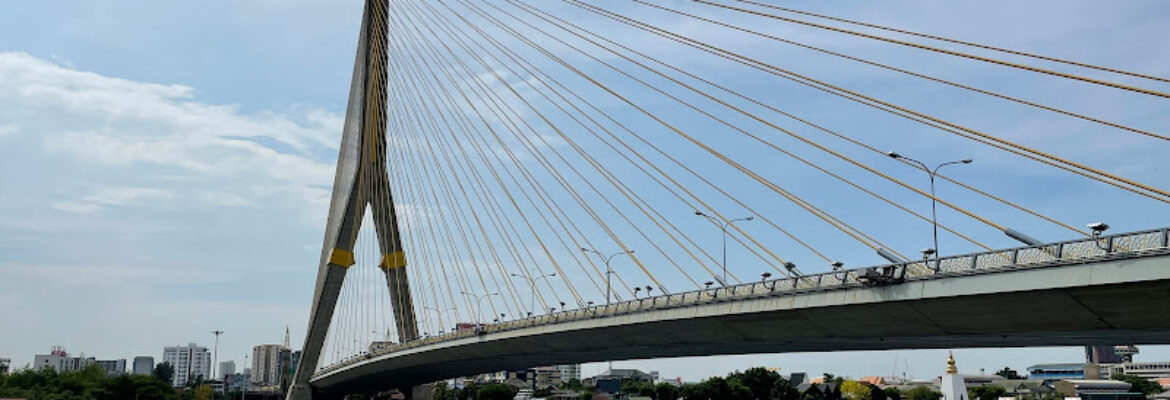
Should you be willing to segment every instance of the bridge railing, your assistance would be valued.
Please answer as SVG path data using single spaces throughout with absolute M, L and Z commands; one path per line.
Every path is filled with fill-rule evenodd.
M 721 287 L 695 290 L 581 308 L 480 326 L 389 346 L 321 368 L 317 373 L 323 373 L 377 356 L 450 341 L 544 325 L 617 316 L 649 311 L 684 307 L 735 300 L 846 288 L 889 285 L 908 281 L 975 273 L 1072 263 L 1110 257 L 1132 256 L 1136 253 L 1166 251 L 1170 246 L 1170 227 L 1153 230 L 1127 233 L 1039 245 L 945 257 L 935 260 L 924 260 L 788 277 Z

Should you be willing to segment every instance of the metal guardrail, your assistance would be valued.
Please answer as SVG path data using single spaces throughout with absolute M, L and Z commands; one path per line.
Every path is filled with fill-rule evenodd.
M 1081 262 L 1109 256 L 1130 255 L 1170 248 L 1170 227 L 1152 230 L 1103 236 L 1093 238 L 946 257 L 935 260 L 923 260 L 775 279 L 715 288 L 704 289 L 581 308 L 480 326 L 476 328 L 456 331 L 400 344 L 389 345 L 377 351 L 351 357 L 317 370 L 316 376 L 372 358 L 400 351 L 466 338 L 551 324 L 615 316 L 654 310 L 677 308 L 709 303 L 837 289 L 889 285 L 906 281 L 958 275 L 981 271 L 988 272 L 1004 269 L 1014 269 Z

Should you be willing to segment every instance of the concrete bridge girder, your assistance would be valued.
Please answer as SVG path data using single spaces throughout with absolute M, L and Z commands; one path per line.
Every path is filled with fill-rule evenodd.
M 625 359 L 728 354 L 928 348 L 1082 345 L 1092 343 L 1170 343 L 1170 321 L 1149 316 L 1170 313 L 1170 251 L 1130 258 L 1108 259 L 1078 264 L 1001 270 L 909 281 L 898 285 L 872 288 L 858 287 L 705 304 L 545 325 L 455 340 L 389 354 L 313 377 L 313 384 L 323 390 L 390 384 L 413 384 L 504 369 L 539 365 Z

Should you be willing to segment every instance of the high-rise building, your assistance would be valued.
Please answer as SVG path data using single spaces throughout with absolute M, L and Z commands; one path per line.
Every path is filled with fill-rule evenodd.
M 224 361 L 219 363 L 219 368 L 218 373 L 220 376 L 220 378 L 228 376 L 235 374 L 235 361 Z
M 0 376 L 6 375 L 9 372 L 11 360 L 8 358 L 0 358 Z
M 154 359 L 150 356 L 136 356 L 133 361 L 132 373 L 136 375 L 151 375 L 154 367 Z
M 104 370 L 108 377 L 114 377 L 126 374 L 126 359 L 120 359 L 116 360 L 99 360 L 95 363 Z
M 198 346 L 193 342 L 186 346 L 169 346 L 164 348 L 163 362 L 169 363 L 174 369 L 174 375 L 172 379 L 172 387 L 185 387 L 189 382 L 201 379 L 208 380 L 211 374 L 211 354 L 207 348 Z
M 1140 350 L 1136 346 L 1130 345 L 1120 345 L 1118 346 L 1114 346 L 1114 353 L 1120 357 L 1124 363 L 1132 363 L 1134 356 L 1140 353 Z
M 1094 364 L 1113 364 L 1122 362 L 1122 357 L 1115 352 L 1114 346 L 1108 345 L 1091 345 L 1085 346 L 1086 362 Z
M 291 360 L 291 350 L 282 345 L 270 344 L 254 346 L 251 369 L 251 383 L 255 386 L 265 387 L 268 386 L 280 386 L 282 371 L 286 369 Z
M 49 354 L 39 354 L 34 356 L 34 368 L 37 369 L 51 368 L 58 372 L 77 371 L 84 369 L 86 367 L 95 363 L 94 357 L 85 357 L 84 355 L 77 357 L 71 357 L 65 350 L 63 346 L 54 346 Z
M 574 379 L 579 382 L 581 379 L 581 368 L 580 364 L 571 364 L 567 365 L 557 365 L 556 367 L 560 372 L 560 378 L 563 383 L 567 383 Z

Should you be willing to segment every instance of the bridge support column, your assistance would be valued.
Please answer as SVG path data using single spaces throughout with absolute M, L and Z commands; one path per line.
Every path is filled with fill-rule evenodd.
M 338 398 L 332 391 L 328 394 L 316 392 L 310 382 L 317 367 L 347 269 L 354 264 L 354 246 L 367 206 L 371 208 L 374 226 L 383 258 L 379 265 L 384 270 L 400 342 L 415 340 L 418 334 L 406 269 L 407 257 L 403 250 L 388 176 L 386 154 L 388 57 L 388 25 L 390 0 L 366 0 L 338 161 L 318 278 L 304 346 L 287 398 L 291 400 Z
M 412 387 L 408 389 L 408 392 L 404 391 L 404 394 L 408 400 L 433 400 L 434 396 L 435 386 L 432 384 L 425 384 Z

